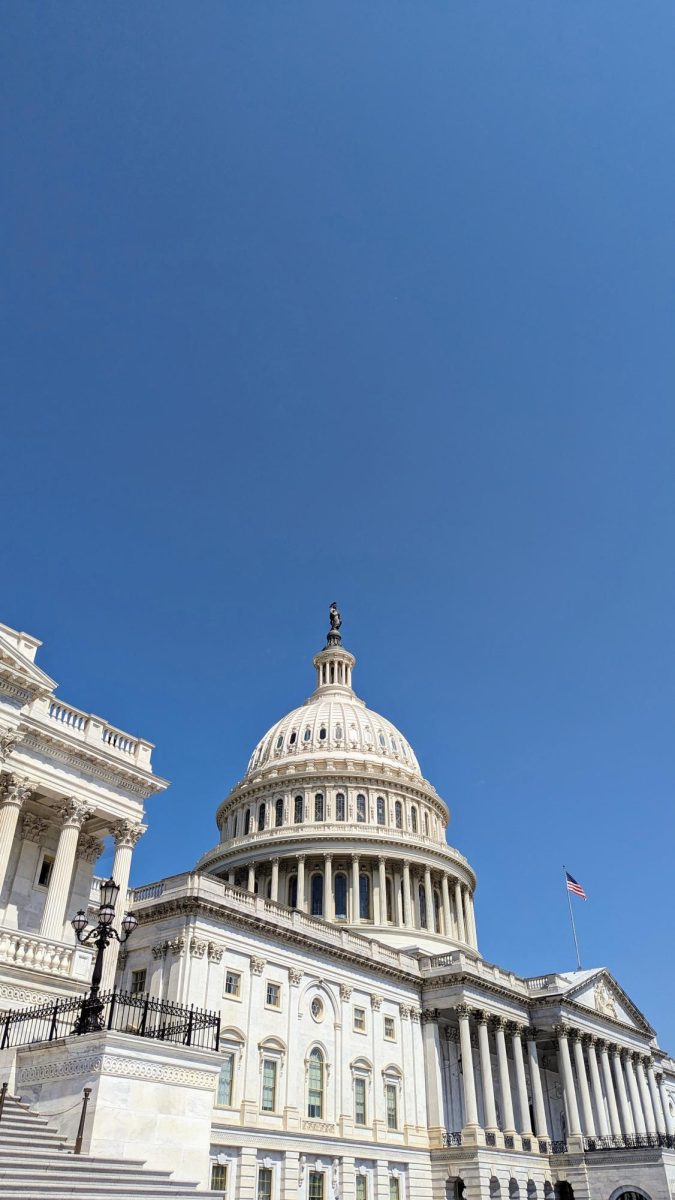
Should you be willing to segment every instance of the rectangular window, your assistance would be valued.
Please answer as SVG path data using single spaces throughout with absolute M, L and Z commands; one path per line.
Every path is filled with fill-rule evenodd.
M 396 1040 L 396 1031 L 394 1018 L 390 1016 L 384 1016 L 384 1037 L 388 1040 Z
M 266 988 L 266 1003 L 268 1007 L 279 1008 L 281 1001 L 281 986 L 272 982 L 268 982 Z
M 366 1032 L 366 1013 L 365 1008 L 355 1007 L 353 1011 L 353 1027 L 355 1031 L 362 1032 Z
M 276 1095 L 277 1063 L 273 1060 L 263 1060 L 262 1098 L 261 1109 L 266 1112 L 274 1112 L 276 1107 Z
M 366 1079 L 357 1077 L 354 1082 L 355 1112 L 354 1120 L 356 1125 L 365 1126 L 367 1122 L 366 1119 Z
M 218 1079 L 216 1101 L 216 1105 L 220 1107 L 229 1107 L 232 1105 L 234 1054 L 227 1054 L 223 1061 Z
M 228 995 L 237 997 L 240 995 L 241 975 L 238 973 L 231 971 L 227 971 L 225 979 L 225 994 Z
M 323 1172 L 311 1171 L 309 1175 L 308 1200 L 324 1200 L 324 1184 L 325 1176 Z
M 401 1200 L 400 1195 L 400 1188 L 399 1184 L 400 1182 L 398 1178 L 390 1175 L 389 1184 L 389 1200 Z
M 146 981 L 147 973 L 146 969 L 138 969 L 131 972 L 131 983 L 130 990 L 132 995 L 135 995 L 144 993 L 146 989 Z
M 228 1168 L 226 1164 L 220 1164 L 212 1161 L 211 1166 L 211 1175 L 210 1186 L 211 1190 L 221 1192 L 224 1196 L 227 1191 L 227 1178 Z
M 397 1085 L 393 1084 L 387 1084 L 385 1088 L 386 1098 L 387 1126 L 389 1130 L 398 1130 L 397 1094 Z
M 357 1174 L 356 1179 L 356 1200 L 368 1200 L 368 1180 L 367 1176 Z
M 257 1195 L 256 1200 L 272 1200 L 272 1169 L 260 1166 L 258 1170 Z
M 46 854 L 43 857 L 38 878 L 38 886 L 46 888 L 49 886 L 54 863 L 54 857 Z

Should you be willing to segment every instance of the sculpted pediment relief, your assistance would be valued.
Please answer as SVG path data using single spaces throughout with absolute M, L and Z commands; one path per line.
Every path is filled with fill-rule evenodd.
M 8 638 L 0 634 L 0 686 L 3 679 L 18 685 L 34 695 L 47 695 L 55 689 L 56 683 L 19 650 Z
M 607 971 L 599 971 L 594 977 L 571 989 L 567 994 L 570 1000 L 597 1013 L 599 1017 L 615 1021 L 634 1028 L 641 1033 L 653 1032 L 643 1015 Z

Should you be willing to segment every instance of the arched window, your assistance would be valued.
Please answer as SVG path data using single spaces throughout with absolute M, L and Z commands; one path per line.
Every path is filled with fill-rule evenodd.
M 334 884 L 335 917 L 341 919 L 347 919 L 347 877 L 345 873 L 340 872 L 335 875 Z
M 318 822 L 324 820 L 324 797 L 322 793 L 316 793 L 314 800 L 314 820 Z
M 413 833 L 417 833 L 418 825 L 417 808 L 413 805 L 410 812 L 411 825 L 411 829 Z
M 420 926 L 423 928 L 427 928 L 427 911 L 425 890 L 423 886 L 419 884 L 418 892 L 418 896 L 420 919 Z
M 304 742 L 309 742 L 311 738 L 311 730 L 308 726 L 305 730 L 303 737 Z
M 401 801 L 395 801 L 395 825 L 397 829 L 402 829 L 403 825 L 403 816 L 402 805 Z
M 294 745 L 296 742 L 297 738 L 297 734 L 295 730 L 293 730 L 290 735 L 289 742 L 290 745 Z
M 384 734 L 380 731 L 379 734 L 379 743 L 382 748 L 386 748 L 386 743 Z
M 327 734 L 327 730 L 325 726 L 322 726 L 320 729 L 319 737 L 321 741 L 322 741 L 326 740 Z
M 319 873 L 314 873 L 311 878 L 311 888 L 310 892 L 311 898 L 311 915 L 321 917 L 323 914 L 323 885 L 324 887 L 323 875 Z
M 362 823 L 366 823 L 366 797 L 362 794 L 358 794 L 356 799 L 357 801 L 357 822 Z
M 335 732 L 334 736 L 336 741 L 341 741 L 343 737 L 343 730 L 341 725 L 337 724 L 335 728 Z
M 393 898 L 392 881 L 390 877 L 386 877 L 385 884 L 386 910 L 386 920 L 390 922 L 393 921 Z
M 294 802 L 294 823 L 302 823 L 304 814 L 303 812 L 304 806 L 304 799 L 302 795 L 296 795 Z
M 283 798 L 279 797 L 275 803 L 275 825 L 278 827 L 283 824 L 283 811 L 284 805 Z
M 435 923 L 434 927 L 437 932 L 441 932 L 441 898 L 440 893 L 435 889 L 433 893 L 434 915 L 434 919 Z
M 277 739 L 276 745 L 276 749 L 278 750 L 282 748 L 283 742 L 283 734 L 280 734 Z
M 316 1046 L 310 1053 L 308 1065 L 308 1081 L 307 1116 L 311 1119 L 322 1119 L 324 1106 L 324 1058 L 320 1049 Z
M 232 819 L 232 837 L 235 838 L 237 837 L 238 827 L 238 814 L 239 813 L 235 812 Z
M 428 813 L 425 810 L 424 817 L 424 822 L 425 832 L 426 836 L 429 836 L 430 832 L 429 817 Z
M 258 831 L 262 831 L 265 829 L 266 807 L 264 802 L 259 805 L 258 816 Z
M 346 811 L 345 794 L 340 792 L 336 793 L 336 821 L 345 821 L 346 817 Z
M 250 809 L 247 809 L 245 813 L 244 822 L 244 834 L 245 836 L 250 833 L 251 815 Z
M 386 811 L 385 808 L 385 801 L 383 797 L 379 796 L 376 801 L 377 811 L 377 823 L 381 825 L 385 824 Z
M 359 915 L 362 920 L 370 920 L 371 916 L 370 887 L 370 877 L 366 874 L 361 874 L 359 878 Z
M 287 893 L 287 903 L 290 908 L 297 908 L 297 875 L 293 875 L 288 878 Z

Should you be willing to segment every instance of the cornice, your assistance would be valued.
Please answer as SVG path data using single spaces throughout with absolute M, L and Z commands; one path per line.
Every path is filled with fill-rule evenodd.
M 574 1014 L 604 1025 L 608 1025 L 622 1031 L 626 1031 L 633 1035 L 648 1039 L 656 1036 L 656 1032 L 649 1027 L 641 1029 L 605 1014 L 597 1012 L 562 995 L 547 997 L 539 997 L 531 1003 L 531 1009 L 558 1007 L 562 1010 L 571 1010 Z
M 85 743 L 73 742 L 65 735 L 45 731 L 42 726 L 27 726 L 28 731 L 20 746 L 21 753 L 28 749 L 45 755 L 49 758 L 79 770 L 84 770 L 92 777 L 112 785 L 119 785 L 120 780 L 124 780 L 124 786 L 129 792 L 142 798 L 165 789 L 169 782 L 136 766 L 115 759 Z

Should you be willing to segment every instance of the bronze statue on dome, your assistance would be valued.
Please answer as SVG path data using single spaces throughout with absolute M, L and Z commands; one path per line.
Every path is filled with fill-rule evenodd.
M 339 630 L 341 626 L 342 622 L 340 613 L 337 607 L 337 602 L 332 602 L 329 611 L 330 626 L 331 630 Z

